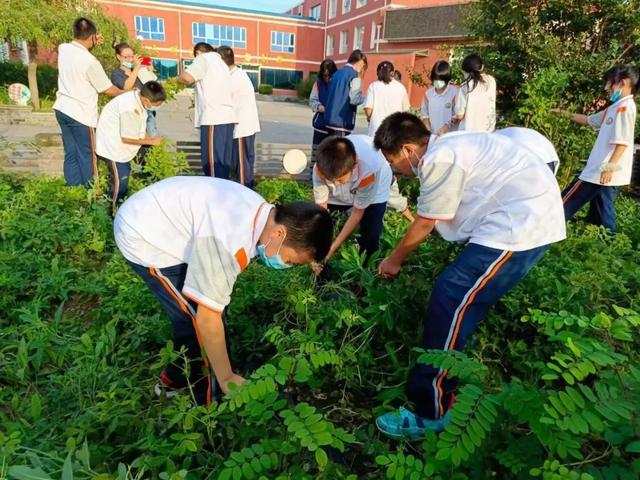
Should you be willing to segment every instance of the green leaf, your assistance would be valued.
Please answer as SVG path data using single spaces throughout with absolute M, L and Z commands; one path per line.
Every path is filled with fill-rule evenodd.
M 74 479 L 73 470 L 72 460 L 72 456 L 71 452 L 69 452 L 64 462 L 62 472 L 61 480 L 72 480 Z
M 640 440 L 636 440 L 628 444 L 625 449 L 625 452 L 632 453 L 640 453 Z
M 31 414 L 34 420 L 38 421 L 41 417 L 42 409 L 42 404 L 40 395 L 36 393 L 31 396 Z
M 13 466 L 9 467 L 8 472 L 8 477 L 17 480 L 52 480 L 52 478 L 40 468 L 33 468 L 29 466 L 23 465 Z
M 386 456 L 382 455 L 378 455 L 375 460 L 376 462 L 376 464 L 383 466 L 387 465 L 391 462 L 389 458 Z
M 325 468 L 328 462 L 328 458 L 326 453 L 322 448 L 318 448 L 315 452 L 315 458 L 317 463 L 321 470 Z

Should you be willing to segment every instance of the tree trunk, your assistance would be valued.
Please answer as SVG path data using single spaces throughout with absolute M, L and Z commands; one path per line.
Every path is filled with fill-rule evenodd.
M 40 110 L 40 103 L 38 87 L 37 82 L 37 65 L 36 60 L 37 48 L 37 44 L 34 42 L 29 42 L 28 47 L 29 58 L 28 73 L 28 86 L 30 90 L 31 94 L 31 101 L 33 105 L 35 110 Z

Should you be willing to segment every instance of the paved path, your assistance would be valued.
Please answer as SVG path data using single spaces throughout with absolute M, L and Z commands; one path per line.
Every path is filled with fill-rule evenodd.
M 313 133 L 311 126 L 312 113 L 307 105 L 289 102 L 258 101 L 258 106 L 262 130 L 257 137 L 257 141 L 263 143 L 290 143 L 294 144 L 311 143 Z M 185 96 L 178 96 L 175 100 L 161 107 L 158 111 L 158 126 L 161 134 L 173 140 L 199 140 L 198 130 L 193 127 L 193 111 L 191 99 Z M 53 133 L 59 131 L 57 126 L 45 127 L 31 127 L 0 124 L 0 136 L 14 141 L 28 141 L 38 133 Z M 363 115 L 358 115 L 355 133 L 367 133 L 366 121 Z

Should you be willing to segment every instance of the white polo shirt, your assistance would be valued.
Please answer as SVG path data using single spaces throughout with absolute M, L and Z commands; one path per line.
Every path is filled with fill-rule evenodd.
M 99 61 L 83 45 L 75 42 L 61 44 L 58 48 L 58 90 L 53 108 L 81 123 L 90 127 L 96 127 L 98 119 L 98 94 L 110 88 L 112 84 Z
M 496 84 L 495 79 L 491 76 L 486 74 L 482 74 L 483 82 L 479 82 L 472 91 L 468 82 L 463 83 L 458 91 L 454 107 L 454 116 L 464 116 L 458 127 L 459 131 L 492 132 L 495 130 L 496 122 Z
M 241 138 L 250 136 L 260 132 L 260 125 L 253 84 L 246 72 L 236 66 L 230 70 L 231 76 L 231 83 L 233 105 L 237 121 L 234 131 L 234 138 Z
M 524 251 L 566 239 L 564 210 L 559 187 L 553 174 L 545 164 L 534 157 L 530 150 L 522 147 L 506 136 L 486 133 L 459 132 L 442 136 L 427 152 L 419 164 L 421 186 L 418 201 L 418 215 L 437 220 L 436 228 L 443 238 L 449 241 L 469 242 L 501 250 Z
M 209 177 L 188 176 L 168 178 L 138 191 L 123 203 L 118 211 L 114 223 L 115 241 L 124 257 L 132 262 L 145 267 L 162 268 L 186 263 L 188 267 L 182 293 L 187 297 L 214 310 L 222 311 L 228 304 L 238 274 L 243 271 L 257 252 L 256 246 L 272 208 L 259 194 L 235 182 Z
M 135 139 L 142 139 L 146 137 L 146 125 L 148 113 L 141 103 L 139 91 L 135 90 L 125 93 L 113 99 L 105 106 L 100 115 L 96 132 L 96 154 L 104 158 L 120 163 L 130 162 L 138 152 L 141 146 L 124 143 L 122 138 Z
M 633 161 L 634 132 L 637 110 L 633 94 L 619 100 L 606 109 L 588 117 L 588 122 L 591 127 L 599 131 L 597 138 L 586 165 L 579 177 L 582 180 L 590 183 L 599 184 L 603 166 L 607 164 L 613 154 L 616 145 L 625 145 L 626 147 L 618 163 L 622 169 L 612 172 L 612 180 L 606 186 L 619 186 L 628 185 L 631 180 Z
M 560 164 L 560 160 L 553 144 L 542 134 L 532 129 L 521 127 L 508 127 L 510 128 L 498 129 L 495 133 L 509 138 L 519 145 L 530 150 L 533 155 L 547 165 L 551 166 L 554 174 L 557 174 Z
M 367 93 L 366 100 L 364 104 L 364 108 L 372 108 L 372 113 L 369 124 L 368 135 L 373 138 L 378 127 L 387 116 L 397 112 L 404 112 L 409 110 L 410 106 L 408 95 L 406 89 L 402 83 L 394 80 L 387 84 L 379 80 L 374 81 L 369 87 Z
M 233 106 L 231 84 L 231 76 L 228 67 L 217 52 L 206 52 L 198 55 L 186 70 L 195 80 L 196 109 L 194 118 L 195 126 L 229 124 L 236 123 L 236 117 Z
M 422 103 L 420 115 L 422 119 L 428 118 L 430 122 L 432 133 L 436 135 L 443 126 L 451 121 L 456 97 L 458 93 L 459 87 L 450 83 L 442 93 L 437 93 L 435 87 L 431 87 L 425 92 L 425 96 Z
M 363 209 L 372 204 L 387 202 L 393 180 L 391 169 L 383 154 L 374 148 L 372 138 L 366 135 L 349 135 L 346 139 L 352 142 L 356 151 L 356 165 L 352 173 L 351 180 L 345 184 L 337 185 L 328 181 L 315 165 L 313 171 L 313 190 L 315 202 L 319 204 L 329 203 L 334 205 L 351 206 Z

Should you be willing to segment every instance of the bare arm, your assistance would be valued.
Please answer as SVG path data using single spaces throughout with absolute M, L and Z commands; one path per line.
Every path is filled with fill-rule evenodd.
M 327 260 L 336 252 L 349 237 L 357 227 L 360 223 L 363 217 L 365 209 L 353 207 L 350 215 L 342 229 L 337 237 L 334 241 L 327 256 Z
M 103 93 L 110 96 L 115 97 L 125 92 L 126 91 L 122 90 L 114 85 L 111 85 L 110 87 L 102 92 Z
M 244 379 L 233 372 L 230 362 L 225 339 L 225 331 L 222 317 L 222 313 L 199 305 L 197 310 L 196 319 L 196 326 L 198 335 L 201 341 L 214 374 L 224 393 L 228 393 L 228 387 L 229 383 L 241 384 Z
M 588 125 L 588 116 L 583 114 L 578 114 L 559 109 L 552 109 L 551 112 L 558 114 L 575 122 L 581 125 Z
M 364 110 L 367 120 L 368 121 L 370 121 L 373 111 L 373 109 L 368 107 L 365 107 Z
M 142 139 L 130 139 L 132 138 L 121 137 L 122 142 L 126 144 L 135 145 L 146 145 L 155 146 L 160 145 L 163 139 L 162 137 L 146 137 Z
M 196 80 L 194 79 L 192 75 L 185 71 L 183 71 L 176 79 L 179 83 L 187 85 L 191 85 L 191 84 L 195 83 Z

